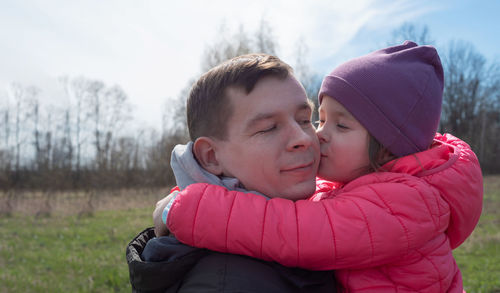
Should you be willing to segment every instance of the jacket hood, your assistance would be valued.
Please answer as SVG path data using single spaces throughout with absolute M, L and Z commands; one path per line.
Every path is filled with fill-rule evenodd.
M 141 257 L 147 244 L 150 240 L 155 239 L 154 228 L 150 227 L 141 232 L 127 245 L 126 252 L 126 256 L 129 269 L 129 277 L 132 288 L 132 292 L 164 292 L 177 291 L 175 287 L 200 259 L 206 255 L 208 251 L 201 249 L 191 249 L 188 253 L 184 253 L 174 260 L 152 261 L 146 261 Z M 181 246 L 177 245 L 178 249 Z

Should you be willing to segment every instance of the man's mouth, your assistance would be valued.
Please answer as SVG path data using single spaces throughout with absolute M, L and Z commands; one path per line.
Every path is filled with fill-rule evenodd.
M 310 172 L 314 165 L 314 161 L 312 161 L 310 162 L 286 168 L 281 170 L 281 172 L 295 172 L 299 173 L 304 172 Z

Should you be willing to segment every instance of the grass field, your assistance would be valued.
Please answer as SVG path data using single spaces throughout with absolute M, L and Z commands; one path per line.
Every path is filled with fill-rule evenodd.
M 151 209 L 141 209 L 118 211 L 98 211 L 91 217 L 78 218 L 74 216 L 70 216 L 35 219 L 31 217 L 22 217 L 16 216 L 0 219 L 0 292 L 130 292 L 125 254 L 126 244 L 139 232 L 150 224 Z
M 13 215 L 0 217 L 0 292 L 130 292 L 125 254 L 125 246 L 135 235 L 151 223 L 151 209 L 156 199 L 151 197 L 137 204 L 141 208 L 130 208 L 135 205 L 131 203 L 120 205 L 113 203 L 114 209 L 97 209 L 93 214 L 84 216 L 70 215 L 66 212 L 54 212 L 48 217 L 36 218 L 32 215 L 17 211 Z M 465 289 L 469 292 L 500 292 L 500 176 L 485 177 L 485 197 L 484 210 L 478 226 L 469 239 L 459 248 L 454 253 L 463 275 Z
M 464 283 L 464 289 L 468 292 L 500 292 L 500 176 L 487 176 L 485 179 L 485 190 L 483 206 L 483 211 L 479 222 L 472 234 L 461 246 L 454 251 L 454 255 L 462 272 Z

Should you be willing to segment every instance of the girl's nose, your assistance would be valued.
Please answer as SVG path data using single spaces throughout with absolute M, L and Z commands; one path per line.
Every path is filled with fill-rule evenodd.
M 326 143 L 328 141 L 324 126 L 320 127 L 318 126 L 316 133 L 318 137 L 320 143 Z

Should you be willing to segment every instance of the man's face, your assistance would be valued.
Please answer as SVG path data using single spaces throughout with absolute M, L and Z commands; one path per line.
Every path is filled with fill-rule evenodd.
M 227 122 L 227 140 L 216 140 L 216 156 L 223 169 L 223 175 L 238 178 L 246 189 L 260 192 L 270 197 L 280 197 L 295 200 L 306 198 L 315 192 L 315 177 L 319 163 L 319 142 L 310 120 L 312 110 L 308 103 L 304 89 L 295 78 L 291 76 L 283 80 L 273 77 L 265 77 L 260 80 L 250 94 L 246 95 L 242 89 L 229 88 L 227 92 L 233 111 L 231 117 Z

